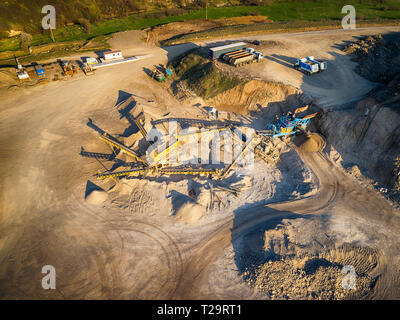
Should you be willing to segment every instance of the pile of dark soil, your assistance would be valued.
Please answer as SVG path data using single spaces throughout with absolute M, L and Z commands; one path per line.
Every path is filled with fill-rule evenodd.
M 400 71 L 400 33 L 390 33 L 392 34 L 382 35 L 380 34 L 372 36 L 364 37 L 357 41 L 351 43 L 344 48 L 344 51 L 353 55 L 358 64 L 356 71 L 362 76 L 367 79 L 374 82 L 387 83 L 391 81 Z

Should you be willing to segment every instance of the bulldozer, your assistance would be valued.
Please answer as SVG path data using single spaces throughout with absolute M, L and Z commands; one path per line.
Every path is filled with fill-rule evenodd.
M 74 67 L 67 61 L 63 61 L 62 64 L 63 72 L 65 76 L 70 76 L 72 77 L 75 72 Z
M 87 75 L 94 75 L 95 71 L 88 63 L 84 63 L 82 68 L 86 76 Z

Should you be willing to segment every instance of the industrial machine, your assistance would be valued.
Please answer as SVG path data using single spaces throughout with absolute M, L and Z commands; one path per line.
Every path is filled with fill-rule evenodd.
M 90 122 L 90 126 L 100 133 L 99 138 L 109 145 L 112 153 L 105 153 L 87 152 L 82 148 L 80 154 L 85 157 L 113 162 L 117 164 L 116 168 L 125 167 L 121 171 L 109 170 L 98 172 L 95 176 L 101 179 L 142 176 L 179 175 L 204 175 L 212 178 L 225 179 L 234 166 L 242 166 L 241 161 L 253 152 L 257 156 L 269 164 L 275 164 L 279 159 L 280 154 L 274 137 L 286 137 L 307 129 L 312 120 L 319 112 L 303 116 L 310 106 L 298 107 L 294 112 L 280 117 L 280 121 L 275 124 L 269 124 L 267 130 L 259 131 L 248 135 L 236 126 L 242 124 L 230 120 L 220 121 L 215 120 L 183 119 L 178 119 L 182 125 L 184 123 L 199 124 L 198 130 L 186 133 L 174 130 L 170 132 L 164 127 L 168 133 L 157 137 L 157 139 L 151 138 L 145 128 L 145 118 L 143 108 L 139 107 L 132 96 L 117 105 L 118 112 L 132 124 L 136 125 L 147 143 L 146 151 L 129 147 L 122 141 L 97 127 Z M 209 136 L 233 134 L 229 140 L 241 145 L 240 151 L 227 163 L 209 166 L 199 162 L 188 164 L 185 159 L 180 159 L 182 155 L 180 148 L 184 148 L 187 143 L 196 137 L 198 142 L 206 131 Z M 123 153 L 128 157 L 128 161 L 117 158 L 119 153 Z M 152 126 L 171 120 L 162 118 L 162 122 L 152 121 Z M 208 127 L 204 132 L 204 125 Z
M 308 104 L 307 106 L 296 109 L 294 113 L 290 112 L 286 115 L 281 116 L 278 123 L 272 124 L 268 124 L 267 129 L 261 131 L 257 131 L 257 134 L 264 136 L 269 136 L 273 138 L 278 137 L 286 137 L 306 130 L 311 123 L 311 119 L 315 117 L 318 113 L 318 112 L 302 117 L 298 116 L 298 114 L 303 112 L 308 109 Z
M 65 76 L 73 76 L 74 72 L 75 72 L 72 65 L 67 61 L 63 61 L 62 64 L 63 72 Z
M 94 75 L 95 71 L 96 70 L 92 68 L 90 64 L 86 63 L 84 63 L 82 68 L 86 76 L 87 75 Z
M 14 57 L 16 62 L 17 67 L 16 71 L 18 78 L 21 82 L 30 80 L 30 76 L 29 75 L 19 62 L 15 55 Z
M 165 81 L 166 77 L 161 71 L 156 68 L 151 72 L 151 77 L 160 82 Z
M 172 75 L 172 71 L 164 65 L 160 65 L 160 67 L 155 67 L 151 73 L 151 77 L 160 82 L 165 81 L 167 77 L 171 76 Z

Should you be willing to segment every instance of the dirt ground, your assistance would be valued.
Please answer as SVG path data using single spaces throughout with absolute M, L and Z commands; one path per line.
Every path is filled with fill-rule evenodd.
M 264 16 L 244 16 L 240 17 L 223 18 L 215 20 L 193 20 L 182 22 L 176 22 L 153 27 L 148 30 L 146 36 L 146 41 L 153 43 L 158 44 L 164 40 L 166 40 L 178 35 L 196 32 L 224 26 L 242 24 L 240 25 L 244 25 L 262 22 L 268 22 L 269 20 Z
M 233 172 L 222 183 L 205 177 L 167 177 L 102 181 L 92 175 L 106 169 L 97 160 L 80 157 L 81 147 L 94 152 L 110 152 L 92 128 L 94 124 L 113 135 L 118 135 L 134 143 L 134 135 L 123 137 L 130 124 L 116 110 L 115 105 L 130 95 L 145 109 L 146 122 L 167 117 L 200 119 L 203 115 L 194 104 L 211 105 L 198 97 L 179 101 L 166 83 L 157 83 L 146 74 L 155 65 L 162 64 L 195 45 L 187 44 L 163 49 L 142 41 L 144 33 L 132 31 L 118 34 L 110 41 L 112 47 L 121 49 L 128 55 L 152 55 L 136 62 L 99 69 L 94 76 L 73 78 L 66 81 L 53 81 L 41 86 L 11 89 L 1 88 L 0 127 L 1 164 L 0 169 L 0 298 L 5 299 L 262 299 L 297 299 L 400 298 L 399 248 L 400 211 L 368 184 L 362 184 L 335 164 L 327 155 L 324 142 L 317 138 L 315 143 L 307 141 L 279 142 L 280 160 L 275 167 L 257 159 L 251 172 L 244 175 Z M 266 119 L 273 121 L 275 110 L 283 111 L 293 93 L 300 91 L 327 110 L 360 98 L 376 85 L 355 74 L 356 63 L 337 48 L 339 44 L 358 35 L 388 32 L 395 28 L 372 28 L 352 31 L 336 31 L 260 36 L 256 38 L 266 40 L 261 49 L 266 57 L 263 62 L 236 70 L 237 74 L 251 75 L 254 79 L 280 82 L 285 89 L 276 92 L 270 106 L 263 119 L 256 115 L 236 116 L 236 120 L 262 127 Z M 294 57 L 312 55 L 328 59 L 330 71 L 310 78 L 287 66 Z M 357 291 L 344 291 L 339 284 L 343 279 L 342 267 L 348 263 L 356 267 Z M 54 265 L 57 273 L 57 290 L 43 290 L 41 285 L 43 265 Z M 209 198 L 210 187 L 218 186 L 240 186 L 240 196 L 222 192 L 220 201 L 212 205 Z M 195 200 L 187 195 L 190 188 L 196 191 Z

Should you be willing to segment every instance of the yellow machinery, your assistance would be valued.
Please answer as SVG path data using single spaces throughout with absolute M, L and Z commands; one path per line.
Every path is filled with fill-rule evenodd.
M 151 145 L 147 151 L 147 157 L 148 161 L 144 160 L 144 156 L 140 156 L 135 152 L 111 135 L 99 129 L 101 133 L 100 138 L 112 147 L 117 149 L 131 157 L 136 161 L 132 163 L 124 163 L 123 166 L 130 165 L 131 169 L 120 171 L 98 173 L 96 176 L 101 179 L 129 176 L 152 175 L 204 175 L 216 177 L 222 179 L 226 177 L 231 170 L 246 153 L 254 150 L 255 155 L 269 163 L 276 163 L 279 159 L 279 151 L 274 147 L 273 138 L 281 136 L 286 137 L 309 125 L 311 119 L 315 117 L 318 113 L 314 113 L 301 118 L 297 116 L 307 110 L 310 106 L 305 106 L 296 109 L 294 113 L 280 118 L 282 123 L 279 127 L 275 126 L 275 130 L 257 131 L 255 135 L 248 139 L 244 139 L 235 133 L 232 138 L 243 145 L 240 154 L 235 157 L 235 159 L 222 169 L 212 168 L 206 168 L 199 166 L 183 167 L 179 166 L 165 167 L 168 162 L 163 160 L 175 160 L 178 164 L 178 151 L 175 159 L 171 159 L 172 153 L 177 150 L 179 146 L 184 144 L 186 139 L 193 135 L 202 135 L 204 131 L 191 132 L 167 136 L 163 142 Z M 131 113 L 130 103 L 136 103 L 131 97 L 116 106 L 120 113 L 128 119 L 131 124 L 135 123 L 144 138 L 148 139 L 148 134 L 144 127 L 144 115 L 143 110 L 137 108 Z M 83 156 L 110 161 L 122 161 L 115 158 L 116 154 L 114 149 L 113 154 L 104 154 L 87 152 L 82 149 L 81 153 Z M 211 129 L 206 131 L 207 133 L 218 132 L 225 130 L 231 130 L 236 133 L 238 128 L 233 126 L 232 122 L 229 125 L 225 122 L 225 126 Z M 182 119 L 185 120 L 190 120 L 194 123 L 200 124 L 204 126 L 204 123 L 197 119 Z M 213 126 L 218 124 L 213 122 Z

